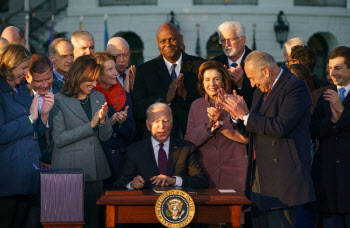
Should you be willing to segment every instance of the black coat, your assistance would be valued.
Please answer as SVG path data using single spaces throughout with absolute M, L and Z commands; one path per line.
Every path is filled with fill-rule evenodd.
M 311 176 L 310 130 L 309 132 L 311 100 L 310 92 L 305 82 L 297 77 L 285 68 L 282 74 L 264 101 L 263 100 L 264 94 L 258 89 L 255 90 L 252 106 L 246 128 L 241 121 L 233 126 L 243 134 L 249 135 L 249 147 L 250 163 L 247 178 L 249 188 L 252 184 L 253 166 L 257 165 L 259 172 L 260 190 L 261 200 L 260 204 L 263 210 L 267 210 L 275 208 L 284 208 L 306 203 L 315 199 Z M 256 159 L 254 164 L 252 157 L 255 148 Z
M 249 109 L 251 107 L 253 95 L 255 90 L 255 87 L 252 87 L 249 79 L 248 79 L 244 70 L 244 63 L 245 59 L 250 52 L 252 52 L 246 45 L 245 47 L 245 51 L 244 55 L 242 59 L 241 66 L 244 72 L 243 75 L 243 81 L 242 88 L 240 89 L 238 89 L 238 87 L 232 83 L 232 90 L 236 90 L 237 94 L 243 96 L 244 99 Z M 223 52 L 222 54 L 214 58 L 213 60 L 217 61 L 223 64 L 228 67 L 228 58 Z
M 152 104 L 158 101 L 165 102 L 168 89 L 172 81 L 171 77 L 165 63 L 162 54 L 156 58 L 142 64 L 137 68 L 132 99 L 134 110 L 134 116 L 136 120 L 138 131 L 143 131 L 143 135 L 149 135 L 145 125 L 146 113 L 146 109 Z M 188 115 L 191 104 L 196 99 L 200 97 L 200 96 L 197 90 L 198 70 L 200 66 L 205 60 L 198 57 L 188 55 L 183 52 L 182 55 L 182 63 L 180 72 L 184 74 L 184 84 L 187 94 L 186 100 L 176 95 L 175 100 L 170 104 L 173 112 L 173 132 L 179 132 L 180 129 L 183 135 L 185 135 Z
M 331 121 L 331 116 L 332 116 L 329 102 L 324 99 L 320 91 L 324 92 L 327 89 L 331 89 L 336 90 L 336 86 L 332 85 L 319 91 L 316 90 L 314 93 L 319 94 L 315 109 L 312 116 L 311 127 L 311 131 L 312 137 L 317 139 L 319 143 L 318 149 L 315 151 L 313 160 L 312 175 L 314 183 L 317 200 L 316 204 L 316 209 L 321 212 L 334 213 L 350 213 L 350 194 L 349 196 L 350 182 L 348 176 L 350 172 L 350 98 L 349 93 L 343 102 L 344 110 L 338 122 L 334 125 Z
M 207 188 L 209 183 L 208 178 L 203 169 L 198 161 L 196 147 L 191 142 L 183 140 L 179 140 L 171 136 L 170 141 L 168 161 L 167 172 L 167 176 L 177 176 L 183 179 L 182 187 L 203 188 Z M 148 138 L 133 144 L 127 149 L 125 160 L 121 173 L 115 185 L 116 188 L 125 188 L 127 184 L 131 182 L 134 178 L 139 175 L 144 179 L 145 183 L 144 188 L 150 188 L 152 184 L 150 180 L 152 177 L 160 174 L 158 168 L 155 158 L 151 138 L 151 137 Z

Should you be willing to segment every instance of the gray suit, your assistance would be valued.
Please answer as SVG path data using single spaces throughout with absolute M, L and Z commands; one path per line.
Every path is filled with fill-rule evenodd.
M 103 180 L 111 175 L 106 158 L 102 148 L 100 144 L 99 139 L 106 141 L 111 137 L 113 131 L 108 119 L 104 125 L 98 125 L 98 138 L 91 127 L 90 121 L 77 98 L 73 97 L 68 97 L 60 93 L 55 95 L 55 103 L 51 113 L 53 120 L 52 133 L 52 137 L 54 141 L 54 145 L 52 157 L 52 168 L 80 168 L 84 170 L 85 176 L 85 181 L 96 181 Z M 98 111 L 105 102 L 105 98 L 103 94 L 92 90 L 90 97 L 92 116 Z

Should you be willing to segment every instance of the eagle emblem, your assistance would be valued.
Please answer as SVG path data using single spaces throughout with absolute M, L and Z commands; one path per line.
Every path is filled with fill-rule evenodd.
M 183 202 L 177 199 L 173 199 L 167 202 L 168 208 L 168 210 L 171 212 L 166 214 L 168 215 L 166 216 L 171 217 L 175 220 L 179 219 L 183 215 L 185 211 L 183 209 L 182 211 Z

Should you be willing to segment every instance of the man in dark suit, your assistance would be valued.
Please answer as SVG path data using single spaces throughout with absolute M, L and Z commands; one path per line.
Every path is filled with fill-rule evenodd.
M 160 53 L 158 57 L 147 62 L 141 65 L 137 68 L 136 75 L 132 97 L 133 101 L 135 119 L 137 124 L 138 132 L 144 136 L 150 135 L 146 129 L 145 123 L 146 115 L 146 109 L 152 104 L 157 101 L 166 102 L 172 108 L 173 114 L 173 128 L 172 135 L 176 137 L 181 138 L 185 135 L 187 123 L 188 114 L 191 102 L 200 97 L 197 90 L 198 67 L 206 60 L 197 57 L 188 55 L 182 51 L 180 46 L 182 39 L 178 30 L 174 24 L 168 23 L 164 23 L 159 27 L 157 35 L 157 42 Z
M 219 42 L 222 46 L 223 52 L 222 54 L 212 59 L 223 64 L 227 67 L 230 77 L 232 81 L 232 89 L 236 90 L 237 94 L 243 96 L 249 109 L 251 107 L 252 99 L 254 91 L 249 80 L 246 75 L 244 68 L 244 61 L 246 57 L 251 51 L 245 44 L 246 40 L 245 32 L 245 28 L 240 22 L 236 21 L 228 21 L 221 24 L 218 28 Z
M 334 227 L 350 227 L 350 197 L 349 193 L 350 185 L 348 178 L 350 171 L 350 96 L 348 95 L 350 90 L 350 47 L 341 46 L 332 50 L 328 57 L 330 74 L 334 84 L 326 88 L 319 89 L 325 92 L 319 96 L 314 112 L 312 116 L 311 127 L 311 135 L 319 141 L 318 149 L 315 151 L 312 170 L 312 175 L 314 183 L 317 200 L 315 205 L 316 209 L 322 217 L 325 228 Z
M 52 66 L 49 59 L 45 55 L 36 53 L 32 56 L 29 68 L 28 70 L 32 78 L 30 86 L 31 90 L 34 94 L 38 93 L 39 106 L 38 104 L 39 113 L 47 113 L 47 115 L 39 115 L 38 121 L 35 123 L 41 123 L 37 125 L 38 139 L 40 150 L 42 155 L 41 162 L 41 168 L 50 168 L 52 151 L 53 147 L 53 143 L 50 132 L 50 122 L 49 113 L 53 106 L 54 102 L 54 94 L 60 91 L 63 86 L 63 82 L 59 80 L 54 80 Z M 52 104 L 49 110 L 42 110 L 44 102 Z
M 271 55 L 258 51 L 252 51 L 245 60 L 245 70 L 253 86 L 259 87 L 255 91 L 251 110 L 249 111 L 243 98 L 235 93 L 231 95 L 220 95 L 222 105 L 230 112 L 233 119 L 233 126 L 243 134 L 249 136 L 250 144 L 249 152 L 251 156 L 247 178 L 249 196 L 252 201 L 252 217 L 253 227 L 275 228 L 280 227 L 295 227 L 296 220 L 295 213 L 296 206 L 314 200 L 314 194 L 311 177 L 310 134 L 309 128 L 311 100 L 310 93 L 305 82 L 297 77 L 285 68 L 279 68 Z
M 63 38 L 58 38 L 54 40 L 53 41 L 49 47 L 49 53 L 50 59 L 53 64 L 53 79 L 63 81 L 63 83 L 66 79 L 66 77 L 71 66 L 73 62 L 74 57 L 73 54 L 73 46 L 69 39 Z
M 147 127 L 151 134 L 148 138 L 133 144 L 127 149 L 125 162 L 120 175 L 115 186 L 117 188 L 130 188 L 134 189 L 149 188 L 153 185 L 171 185 L 196 188 L 208 188 L 208 179 L 196 157 L 196 147 L 191 142 L 176 139 L 170 135 L 172 127 L 172 112 L 170 107 L 163 103 L 156 103 L 147 108 Z

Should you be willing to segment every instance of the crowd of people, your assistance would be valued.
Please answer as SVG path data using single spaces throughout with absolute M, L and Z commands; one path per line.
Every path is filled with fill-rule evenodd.
M 341 228 L 350 227 L 350 196 L 346 193 L 350 184 L 345 177 L 350 168 L 350 116 L 348 95 L 350 88 L 350 47 L 340 46 L 330 52 L 327 64 L 327 81 L 322 81 L 313 73 L 316 63 L 316 55 L 301 38 L 293 38 L 285 42 L 283 56 L 287 62 L 280 67 L 270 54 L 260 51 L 252 51 L 245 45 L 246 35 L 244 26 L 238 21 L 227 21 L 218 26 L 219 40 L 223 53 L 212 60 L 207 60 L 184 53 L 184 39 L 174 24 L 164 23 L 157 30 L 156 41 L 161 55 L 136 67 L 130 64 L 130 48 L 128 42 L 121 37 L 114 37 L 109 40 L 106 51 L 95 52 L 94 37 L 88 31 L 75 31 L 70 38 L 57 38 L 49 45 L 49 56 L 37 53 L 32 54 L 23 46 L 24 41 L 18 28 L 10 26 L 3 31 L 0 42 L 0 227 L 40 227 L 38 213 L 40 183 L 39 178 L 40 170 L 57 168 L 82 169 L 85 175 L 84 206 L 85 227 L 101 227 L 100 209 L 95 202 L 104 189 L 120 188 L 133 189 L 150 188 L 154 185 L 200 188 L 233 189 L 239 194 L 245 194 L 252 202 L 252 206 L 245 210 L 250 214 L 246 217 L 245 228 L 316 227 L 317 221 L 321 221 L 324 227 Z M 218 223 L 207 227 L 220 227 Z

